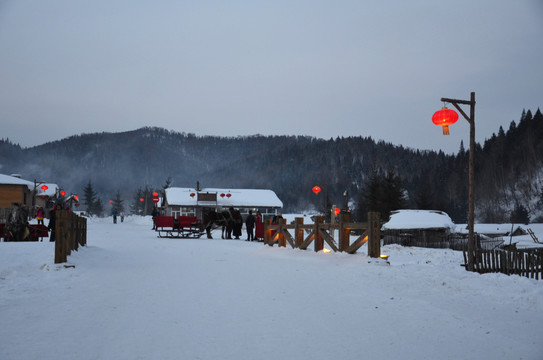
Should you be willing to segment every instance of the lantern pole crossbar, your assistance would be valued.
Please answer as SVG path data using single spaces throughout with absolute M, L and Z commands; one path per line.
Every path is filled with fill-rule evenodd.
M 471 125 L 472 120 L 463 110 L 458 104 L 461 104 L 473 106 L 475 105 L 474 101 L 470 101 L 454 99 L 445 98 L 441 98 L 441 101 L 447 103 L 451 103 L 463 116 Z

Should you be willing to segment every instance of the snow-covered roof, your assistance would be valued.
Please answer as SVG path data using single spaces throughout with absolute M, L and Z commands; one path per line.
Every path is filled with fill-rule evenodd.
M 382 230 L 416 229 L 440 229 L 447 228 L 454 229 L 455 225 L 449 216 L 445 212 L 434 210 L 399 210 L 394 212 L 393 211 L 389 221 L 382 226 Z
M 35 184 L 31 181 L 24 180 L 20 178 L 8 175 L 2 174 L 0 174 L 0 184 L 11 185 L 25 185 L 30 189 L 28 190 L 33 190 Z
M 49 183 L 39 183 L 37 187 L 36 192 L 36 196 L 43 196 L 54 197 L 59 189 L 58 185 L 57 184 Z M 47 190 L 46 188 L 45 192 L 42 188 L 43 184 L 47 186 Z
M 282 208 L 283 204 L 274 191 L 265 189 L 233 189 L 211 188 L 205 188 L 198 191 L 193 188 L 179 188 L 174 187 L 166 189 L 166 198 L 168 205 L 189 206 L 217 206 L 222 208 L 233 207 L 255 207 L 253 208 L 263 207 Z M 206 194 L 204 193 L 217 194 L 217 202 L 213 202 L 198 200 L 197 194 Z M 222 198 L 221 194 L 225 194 Z

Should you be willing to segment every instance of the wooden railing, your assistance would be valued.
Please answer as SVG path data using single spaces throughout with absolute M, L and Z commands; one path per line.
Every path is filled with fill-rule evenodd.
M 476 250 L 474 254 L 475 263 L 473 272 L 484 273 L 501 273 L 509 275 L 514 274 L 531 278 L 535 278 L 536 280 L 543 279 L 543 255 L 540 254 L 515 250 L 510 251 L 506 250 Z M 467 264 L 468 255 L 466 251 L 463 252 L 465 264 Z
M 87 219 L 65 210 L 56 210 L 55 235 L 55 264 L 67 262 L 67 258 L 71 253 L 72 250 L 77 251 L 79 246 L 85 246 L 87 239 Z
M 368 255 L 371 257 L 380 257 L 380 221 L 379 214 L 374 212 L 369 212 L 367 223 L 357 223 L 351 222 L 350 214 L 347 213 L 339 215 L 339 223 L 335 224 L 324 223 L 324 216 L 316 216 L 314 219 L 314 224 L 303 224 L 303 218 L 296 218 L 294 224 L 286 224 L 286 220 L 280 219 L 278 223 L 274 224 L 269 220 L 266 221 L 265 226 L 264 243 L 272 246 L 277 242 L 280 247 L 286 247 L 288 243 L 291 247 L 305 250 L 314 242 L 314 252 L 323 251 L 325 242 L 334 251 L 345 252 L 353 254 L 364 244 L 368 243 Z M 362 232 L 352 244 L 350 239 L 354 231 Z M 338 244 L 330 233 L 334 230 L 338 230 Z M 289 230 L 292 230 L 293 236 Z

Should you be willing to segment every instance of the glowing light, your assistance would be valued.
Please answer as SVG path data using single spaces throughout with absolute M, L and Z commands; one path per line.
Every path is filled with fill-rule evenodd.
M 330 249 L 324 248 L 323 247 L 323 252 L 325 253 L 329 253 L 332 251 Z
M 456 111 L 443 107 L 442 109 L 434 113 L 432 117 L 432 122 L 436 125 L 443 127 L 443 135 L 449 135 L 449 130 L 448 126 L 454 124 L 458 120 L 459 116 Z
M 337 216 L 340 212 L 341 210 L 338 208 L 334 208 L 334 214 Z
M 314 192 L 317 196 L 318 194 L 321 190 L 322 189 L 318 186 L 314 186 L 312 189 L 313 193 Z
M 40 188 L 44 191 L 46 191 L 48 188 L 48 186 L 46 185 L 42 185 Z

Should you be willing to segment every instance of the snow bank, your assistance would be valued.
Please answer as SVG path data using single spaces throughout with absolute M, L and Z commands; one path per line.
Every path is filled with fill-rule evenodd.
M 89 219 L 88 246 L 69 256 L 69 268 L 53 264 L 54 243 L 0 243 L 0 359 L 279 359 L 527 359 L 542 360 L 541 324 L 543 320 L 543 281 L 498 274 L 481 275 L 467 272 L 459 265 L 463 262 L 461 253 L 445 249 L 404 248 L 396 245 L 385 246 L 381 252 L 390 255 L 390 263 L 366 257 L 364 248 L 355 255 L 296 250 L 265 246 L 260 243 L 215 239 L 159 239 L 151 229 L 151 217 L 127 217 L 124 223 L 113 224 L 111 219 Z

